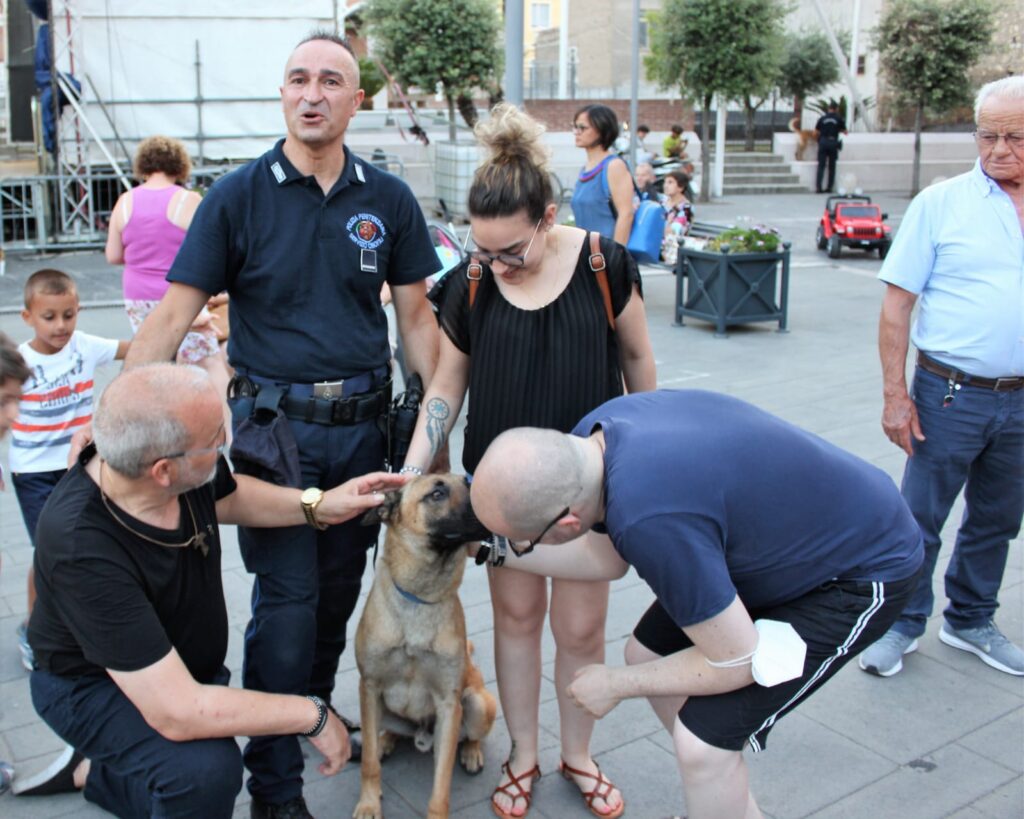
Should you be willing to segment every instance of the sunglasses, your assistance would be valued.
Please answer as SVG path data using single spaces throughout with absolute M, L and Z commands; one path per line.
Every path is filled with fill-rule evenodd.
M 509 546 L 518 558 L 525 555 L 533 551 L 536 546 L 542 539 L 558 522 L 561 519 L 570 512 L 570 507 L 565 507 L 547 524 L 538 536 L 527 542 L 526 546 L 521 548 L 515 543 L 509 541 Z

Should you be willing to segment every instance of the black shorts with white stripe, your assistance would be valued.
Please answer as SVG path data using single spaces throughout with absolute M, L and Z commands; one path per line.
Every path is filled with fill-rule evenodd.
M 808 646 L 802 677 L 771 687 L 754 684 L 725 694 L 689 697 L 679 713 L 682 724 L 698 737 L 712 746 L 740 752 L 747 743 L 755 753 L 764 749 L 769 731 L 777 721 L 811 695 L 855 656 L 882 636 L 895 621 L 908 601 L 917 581 L 917 574 L 901 581 L 830 581 L 794 600 L 781 605 L 749 611 L 752 620 L 771 619 L 790 623 Z M 642 617 L 633 632 L 635 638 L 653 653 L 665 656 L 692 646 L 692 642 L 656 601 Z

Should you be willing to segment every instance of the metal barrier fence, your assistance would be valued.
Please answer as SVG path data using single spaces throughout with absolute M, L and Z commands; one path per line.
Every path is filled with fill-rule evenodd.
M 68 229 L 61 229 L 60 220 L 53 217 L 58 208 L 60 178 L 56 175 L 38 175 L 0 179 L 0 248 L 4 253 L 91 249 L 104 247 L 111 211 L 123 189 L 114 170 L 109 167 L 92 167 L 87 182 L 92 198 L 92 224 L 87 224 L 80 218 Z M 238 165 L 219 165 L 193 169 L 190 188 L 202 191 Z M 401 157 L 378 151 L 362 159 L 401 178 L 406 173 Z

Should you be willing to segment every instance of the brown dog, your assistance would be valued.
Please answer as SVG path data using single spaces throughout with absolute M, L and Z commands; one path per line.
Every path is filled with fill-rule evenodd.
M 797 134 L 798 142 L 795 152 L 795 159 L 802 162 L 804 152 L 808 146 L 817 141 L 818 133 L 815 129 L 800 129 L 798 126 L 799 122 L 798 118 L 794 117 L 789 122 L 788 127 L 791 132 Z
M 427 816 L 436 819 L 448 816 L 450 787 L 456 749 L 462 736 L 460 765 L 469 773 L 478 773 L 484 765 L 482 741 L 492 727 L 496 712 L 495 698 L 484 688 L 482 676 L 471 660 L 463 610 L 457 593 L 466 564 L 465 542 L 488 536 L 471 512 L 466 479 L 451 474 L 418 476 L 396 492 L 388 493 L 383 505 L 365 515 L 364 520 L 388 524 L 383 550 L 356 635 L 356 659 L 359 670 L 362 731 L 361 796 L 353 815 L 357 819 L 381 818 L 381 756 L 391 751 L 399 734 L 415 735 L 417 747 L 426 752 L 435 743 L 434 781 Z

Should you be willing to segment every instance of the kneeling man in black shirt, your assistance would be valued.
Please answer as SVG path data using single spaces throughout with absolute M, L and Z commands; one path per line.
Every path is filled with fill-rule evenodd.
M 225 445 L 222 400 L 201 369 L 156 363 L 122 373 L 103 393 L 93 421 L 94 446 L 87 447 L 51 496 L 39 521 L 35 559 L 38 599 L 28 630 L 37 666 L 31 677 L 32 702 L 43 720 L 71 746 L 50 768 L 16 788 L 23 796 L 84 788 L 84 797 L 118 816 L 230 817 L 242 782 L 242 760 L 234 736 L 304 734 L 324 756 L 320 771 L 329 776 L 343 768 L 351 752 L 346 728 L 319 698 L 228 688 L 224 662 L 229 635 L 222 583 L 218 522 L 254 526 L 324 525 L 342 523 L 383 501 L 382 491 L 402 484 L 403 478 L 378 472 L 352 480 L 326 493 L 315 506 L 300 501 L 301 490 L 276 486 L 247 476 L 233 476 L 222 454 Z

